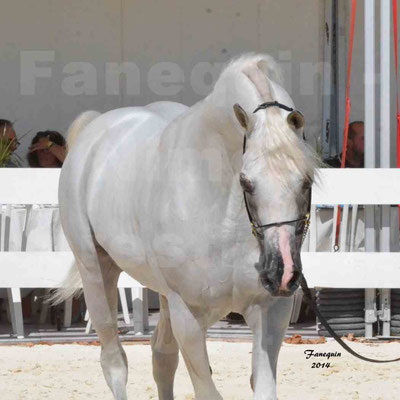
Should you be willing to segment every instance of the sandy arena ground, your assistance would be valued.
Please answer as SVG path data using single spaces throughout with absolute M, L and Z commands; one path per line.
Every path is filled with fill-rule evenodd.
M 303 345 L 284 344 L 281 353 L 279 365 L 278 390 L 279 400 L 357 400 L 381 400 L 400 399 L 400 362 L 395 364 L 374 364 L 361 361 L 346 353 L 334 341 L 323 344 L 315 345 Z M 39 345 L 34 347 L 20 346 L 0 346 L 0 399 L 5 400 L 82 400 L 86 399 L 111 400 L 112 396 L 104 380 L 99 362 L 100 347 L 96 346 L 70 345 Z M 224 399 L 240 400 L 251 399 L 252 395 L 249 383 L 251 351 L 251 342 L 233 342 L 209 341 L 208 345 L 214 380 Z M 151 350 L 149 345 L 144 344 L 124 345 L 129 362 L 128 398 L 134 400 L 157 399 L 156 388 L 151 371 Z M 354 349 L 369 357 L 387 358 L 400 357 L 400 343 L 363 344 L 359 343 L 349 343 Z M 193 399 L 193 392 L 189 377 L 181 359 L 175 382 L 175 398 L 179 400 Z M 341 357 L 328 359 L 324 358 L 306 359 L 304 351 L 311 348 L 318 352 L 341 352 Z M 312 362 L 331 362 L 330 368 L 312 368 Z

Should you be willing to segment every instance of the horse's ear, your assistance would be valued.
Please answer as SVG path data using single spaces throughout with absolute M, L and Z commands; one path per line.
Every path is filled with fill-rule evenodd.
M 302 113 L 296 110 L 294 110 L 288 115 L 287 120 L 288 124 L 296 131 L 297 131 L 304 128 L 305 122 L 305 121 L 304 117 Z
M 249 131 L 249 127 L 250 123 L 249 118 L 247 114 L 243 108 L 237 103 L 233 106 L 233 107 L 235 115 L 239 122 L 242 127 L 246 129 L 246 131 Z

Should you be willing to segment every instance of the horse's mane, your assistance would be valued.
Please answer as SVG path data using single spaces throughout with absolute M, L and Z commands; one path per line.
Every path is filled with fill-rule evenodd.
M 242 73 L 247 67 L 251 67 L 255 65 L 261 66 L 261 70 L 266 76 L 274 81 L 279 84 L 283 84 L 283 77 L 279 66 L 273 57 L 267 54 L 247 53 L 232 59 L 221 72 L 219 79 L 220 80 L 231 75 L 231 74 L 236 75 Z
M 255 132 L 258 137 L 260 156 L 266 156 L 268 167 L 277 174 L 285 181 L 292 171 L 296 168 L 305 179 L 312 180 L 315 170 L 320 164 L 319 158 L 313 149 L 305 143 L 302 137 L 295 133 L 287 122 L 283 114 L 276 108 L 271 108 L 253 114 L 254 109 L 262 102 L 278 100 L 279 95 L 288 96 L 283 87 L 283 78 L 279 66 L 271 55 L 250 53 L 232 60 L 221 73 L 212 93 L 208 96 L 208 101 L 216 101 L 221 110 L 221 101 L 225 101 L 227 106 L 225 110 L 235 121 L 236 127 L 240 129 L 232 110 L 233 104 L 239 103 L 250 117 L 256 119 Z M 265 115 L 260 116 L 261 112 Z

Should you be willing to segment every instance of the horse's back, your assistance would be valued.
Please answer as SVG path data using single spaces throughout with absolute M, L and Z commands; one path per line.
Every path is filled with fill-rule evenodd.
M 144 108 L 154 113 L 159 117 L 164 119 L 168 122 L 173 120 L 182 114 L 190 108 L 182 104 L 173 102 L 165 101 L 160 101 L 158 102 L 154 102 L 147 105 Z
M 134 153 L 138 153 L 137 147 L 144 144 L 155 146 L 167 124 L 184 112 L 188 107 L 178 103 L 166 102 L 157 102 L 141 107 L 130 107 L 113 110 L 100 115 L 87 125 L 79 135 L 78 140 L 70 150 L 63 167 L 61 182 L 62 186 L 70 185 L 82 178 L 96 173 L 104 164 L 125 166 L 126 162 L 133 158 Z
M 64 164 L 60 180 L 59 200 L 64 228 L 70 242 L 83 240 L 78 235 L 79 231 L 71 226 L 75 224 L 88 224 L 97 241 L 121 263 L 127 262 L 140 264 L 144 263 L 145 253 L 138 235 L 139 223 L 135 210 L 140 208 L 139 203 L 147 203 L 143 195 L 149 191 L 144 187 L 153 181 L 152 175 L 156 169 L 158 145 L 162 134 L 167 125 L 188 108 L 178 103 L 164 102 L 157 102 L 144 107 L 133 107 L 114 110 L 101 115 L 84 128 L 70 152 Z

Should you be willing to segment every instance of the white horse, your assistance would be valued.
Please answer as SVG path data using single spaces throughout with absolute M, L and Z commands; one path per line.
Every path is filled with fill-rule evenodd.
M 276 399 L 276 373 L 278 354 L 290 317 L 294 292 L 297 288 L 301 270 L 300 251 L 303 222 L 278 224 L 260 230 L 253 237 L 243 198 L 245 190 L 251 218 L 259 225 L 296 219 L 306 214 L 308 203 L 307 193 L 315 170 L 315 156 L 301 138 L 304 120 L 299 112 L 272 107 L 252 113 L 260 103 L 273 100 L 294 108 L 292 100 L 280 84 L 277 65 L 270 56 L 249 54 L 232 61 L 221 74 L 211 94 L 190 108 L 174 103 L 162 102 L 143 107 L 125 108 L 101 114 L 90 112 L 79 117 L 71 127 L 69 139 L 71 147 L 61 173 L 59 195 L 62 225 L 76 259 L 90 316 L 102 344 L 101 363 L 105 378 L 116 400 L 126 400 L 127 360 L 117 334 L 117 282 L 120 272 L 124 271 L 146 286 L 158 292 L 161 300 L 160 320 L 152 338 L 153 373 L 161 400 L 173 400 L 173 383 L 180 349 L 190 375 L 197 400 L 222 399 L 212 380 L 206 346 L 206 329 L 231 311 L 242 313 L 254 334 L 252 370 L 254 399 Z M 242 156 L 243 137 L 247 138 L 246 151 Z

